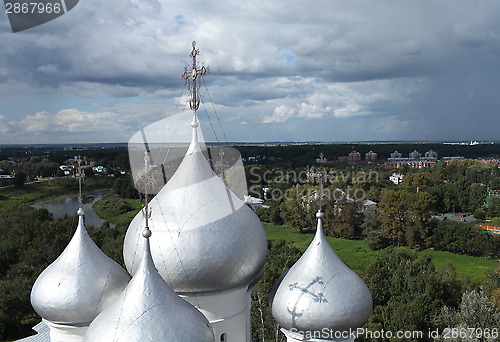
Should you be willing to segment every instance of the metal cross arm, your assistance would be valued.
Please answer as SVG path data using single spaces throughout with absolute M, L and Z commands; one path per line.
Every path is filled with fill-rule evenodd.
M 195 112 L 199 109 L 200 99 L 198 93 L 199 85 L 197 84 L 197 80 L 198 76 L 204 76 L 208 72 L 210 68 L 203 66 L 199 69 L 197 65 L 196 57 L 199 53 L 199 51 L 196 47 L 196 42 L 192 42 L 193 49 L 191 52 L 190 56 L 192 60 L 192 67 L 190 72 L 187 68 L 181 78 L 189 82 L 189 86 L 191 87 L 192 95 L 191 99 L 189 101 L 191 110 Z

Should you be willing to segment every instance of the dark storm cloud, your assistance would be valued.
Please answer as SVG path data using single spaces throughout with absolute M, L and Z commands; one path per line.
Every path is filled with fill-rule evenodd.
M 10 141 L 9 132 L 16 132 L 16 139 L 21 140 L 37 129 L 40 136 L 49 129 L 43 122 L 66 115 L 70 118 L 51 135 L 54 139 L 80 117 L 93 115 L 111 128 L 105 139 L 124 141 L 128 139 L 126 127 L 157 120 L 162 114 L 162 102 L 166 112 L 172 109 L 182 93 L 183 82 L 179 77 L 188 61 L 191 41 L 196 39 L 201 50 L 200 62 L 204 61 L 212 69 L 206 80 L 212 96 L 204 95 L 204 100 L 213 103 L 228 126 L 229 140 L 297 140 L 319 140 L 466 139 L 497 139 L 499 98 L 500 3 L 492 0 L 478 2 L 445 0 L 439 1 L 334 1 L 320 0 L 196 2 L 143 0 L 109 2 L 86 0 L 64 16 L 34 29 L 14 34 L 5 22 L 0 23 L 0 37 L 3 47 L 0 53 L 0 128 L 5 141 Z M 94 99 L 92 104 L 81 105 L 81 99 Z M 112 125 L 120 117 L 120 126 Z

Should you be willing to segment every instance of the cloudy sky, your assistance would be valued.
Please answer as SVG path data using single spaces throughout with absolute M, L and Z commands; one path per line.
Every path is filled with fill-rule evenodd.
M 199 116 L 209 115 L 215 127 L 219 116 L 223 130 L 217 133 L 220 140 L 239 141 L 359 141 L 414 140 L 437 141 L 500 140 L 500 2 L 496 0 L 378 0 L 244 0 L 203 1 L 199 0 L 82 0 L 72 11 L 48 23 L 22 32 L 12 33 L 5 12 L 0 12 L 0 143 L 50 143 L 127 142 L 137 130 L 182 110 L 186 92 L 180 76 L 189 60 L 192 40 L 196 40 L 201 53 L 200 60 L 211 68 L 205 79 L 209 95 L 202 86 L 204 104 Z M 212 130 L 206 122 L 204 130 Z

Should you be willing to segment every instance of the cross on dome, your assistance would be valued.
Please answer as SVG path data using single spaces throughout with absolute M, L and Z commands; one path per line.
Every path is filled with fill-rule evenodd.
M 318 213 L 320 213 L 323 205 L 323 199 L 324 189 L 323 182 L 323 178 L 325 178 L 325 171 L 320 169 L 319 174 L 319 209 Z M 316 162 L 321 165 L 323 165 L 326 163 L 327 159 L 325 158 L 323 153 L 320 153 L 319 158 L 316 159 Z
M 79 198 L 78 196 L 79 202 L 79 208 L 82 209 L 83 205 L 82 185 L 82 183 L 85 177 L 85 173 L 81 164 L 81 156 L 78 156 L 78 167 L 77 172 L 75 175 L 75 176 L 78 180 L 79 188 Z
M 198 91 L 199 91 L 199 85 L 197 82 L 198 76 L 204 76 L 208 71 L 209 73 L 209 68 L 202 65 L 202 67 L 198 69 L 196 57 L 197 57 L 199 53 L 199 49 L 196 48 L 196 43 L 197 42 L 193 41 L 192 46 L 193 47 L 190 55 L 191 59 L 191 70 L 188 70 L 186 66 L 184 74 L 180 77 L 187 82 L 191 90 L 191 98 L 189 101 L 190 107 L 193 111 L 194 117 L 193 122 L 197 121 L 197 117 L 196 111 L 199 109 L 200 99 Z

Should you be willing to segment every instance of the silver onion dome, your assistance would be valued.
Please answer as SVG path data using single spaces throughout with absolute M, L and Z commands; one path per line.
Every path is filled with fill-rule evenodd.
M 325 331 L 321 329 L 331 331 L 350 331 L 362 326 L 368 319 L 372 311 L 372 300 L 370 292 L 363 280 L 344 263 L 336 254 L 325 239 L 322 226 L 323 213 L 317 212 L 318 223 L 316 234 L 312 242 L 302 256 L 290 269 L 281 281 L 271 302 L 273 316 L 283 329 L 295 331 Z
M 267 241 L 263 227 L 256 214 L 241 201 L 220 179 L 212 170 L 201 150 L 198 141 L 198 123 L 196 117 L 192 123 L 193 135 L 190 147 L 179 167 L 169 181 L 152 200 L 150 204 L 152 214 L 150 220 L 152 256 L 159 273 L 176 293 L 203 293 L 214 292 L 246 286 L 256 279 L 264 265 L 267 254 Z M 124 242 L 124 258 L 127 269 L 132 275 L 136 273 L 140 261 L 141 239 L 141 214 L 139 213 L 130 224 Z
M 70 242 L 60 256 L 39 275 L 31 291 L 31 303 L 36 312 L 43 318 L 52 322 L 74 324 L 72 323 L 88 324 L 107 306 L 116 299 L 126 286 L 130 279 L 129 275 L 115 262 L 104 254 L 95 244 L 89 236 L 84 226 L 83 219 L 84 212 L 80 207 L 78 211 L 79 221 L 76 231 Z
M 151 235 L 149 230 L 145 229 L 143 235 L 146 239 L 142 238 L 144 249 L 141 262 L 129 284 L 118 299 L 109 307 L 102 312 L 91 324 L 83 341 L 94 342 L 151 342 L 155 341 L 198 342 L 214 342 L 213 331 L 207 320 L 200 311 L 174 293 L 158 273 L 151 256 L 148 236 Z

